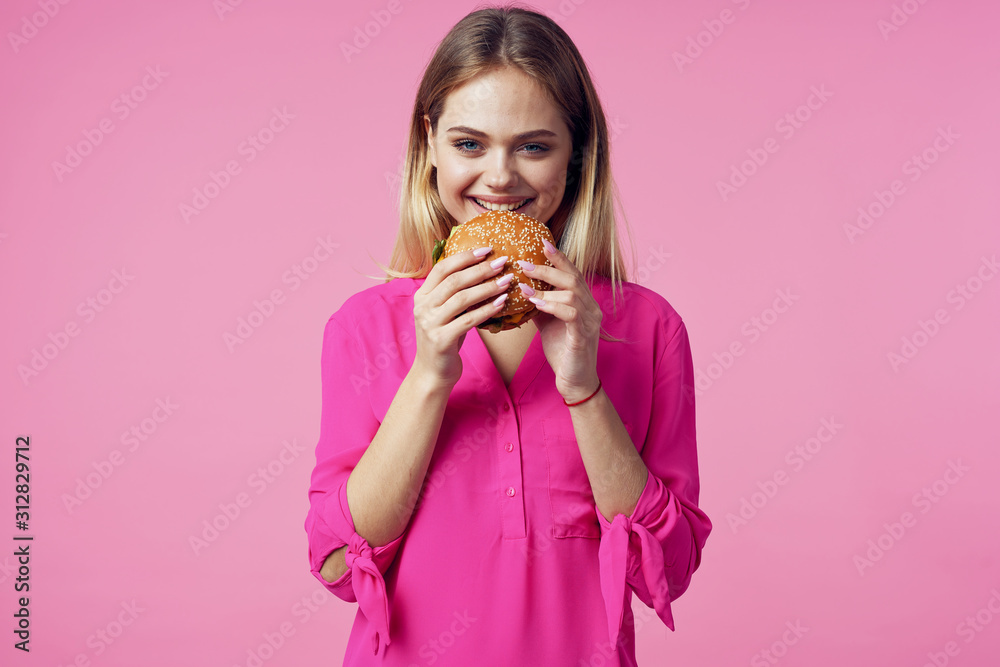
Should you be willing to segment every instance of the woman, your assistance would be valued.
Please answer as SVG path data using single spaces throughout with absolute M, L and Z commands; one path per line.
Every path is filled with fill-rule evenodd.
M 322 360 L 323 410 L 306 523 L 311 571 L 331 592 L 359 606 L 344 662 L 348 665 L 635 665 L 633 592 L 673 630 L 670 602 L 686 590 L 712 525 L 699 507 L 691 353 L 683 320 L 660 295 L 624 280 L 615 219 L 605 117 L 583 60 L 568 36 L 546 16 L 518 8 L 489 8 L 470 13 L 449 32 L 428 64 L 414 105 L 402 194 L 400 231 L 385 282 L 349 297 L 326 325 Z M 510 284 L 491 280 L 508 260 L 483 249 L 455 254 L 432 265 L 431 247 L 455 225 L 499 206 L 510 206 L 549 225 L 558 246 L 545 249 L 550 266 L 523 267 L 554 289 L 531 294 L 540 314 L 519 328 L 493 335 L 475 327 L 498 312 Z

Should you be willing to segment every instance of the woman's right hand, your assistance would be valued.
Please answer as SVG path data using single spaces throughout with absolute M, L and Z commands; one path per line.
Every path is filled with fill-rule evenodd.
M 466 334 L 474 327 L 492 317 L 501 310 L 513 275 L 506 276 L 503 285 L 488 279 L 500 273 L 508 258 L 506 256 L 483 261 L 490 248 L 474 250 L 468 250 L 440 260 L 433 266 L 422 285 L 414 294 L 414 313 L 416 344 L 415 368 L 426 374 L 431 381 L 450 388 L 456 385 L 462 374 L 462 364 L 459 353 Z M 470 307 L 481 303 L 479 307 L 466 311 Z M 482 256 L 477 257 L 474 252 L 481 252 Z M 504 299 L 495 304 L 498 297 Z

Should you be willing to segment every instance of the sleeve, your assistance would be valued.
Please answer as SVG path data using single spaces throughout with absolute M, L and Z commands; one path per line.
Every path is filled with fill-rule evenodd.
M 696 445 L 693 364 L 687 331 L 682 321 L 657 361 L 652 393 L 651 420 L 641 455 L 649 471 L 646 485 L 631 516 L 619 514 L 610 522 L 598 511 L 602 534 L 599 549 L 601 587 L 608 613 L 610 640 L 615 645 L 620 632 L 624 609 L 633 591 L 643 603 L 654 609 L 666 626 L 675 630 L 669 603 L 687 590 L 693 573 L 700 565 L 701 553 L 712 527 L 709 517 L 698 508 L 699 486 Z
M 305 523 L 308 540 L 308 557 L 312 574 L 332 593 L 348 602 L 357 602 L 371 629 L 374 652 L 378 653 L 380 644 L 388 645 L 389 611 L 383 575 L 392 562 L 404 535 L 387 544 L 373 548 L 356 532 L 347 500 L 346 481 L 380 427 L 372 408 L 368 390 L 370 374 L 366 375 L 366 359 L 356 340 L 334 315 L 325 326 L 321 363 L 322 385 L 322 409 L 320 435 L 316 450 L 316 464 L 311 476 L 309 492 L 309 508 Z M 331 552 L 347 545 L 346 557 L 347 571 L 335 582 L 327 582 L 319 572 Z

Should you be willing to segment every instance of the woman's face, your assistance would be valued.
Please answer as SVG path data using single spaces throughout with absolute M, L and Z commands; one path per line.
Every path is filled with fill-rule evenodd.
M 460 224 L 501 203 L 547 224 L 558 209 L 564 195 L 567 171 L 572 149 L 571 135 L 558 110 L 536 82 L 517 68 L 509 67 L 489 71 L 448 94 L 436 133 L 431 131 L 429 116 L 424 118 L 429 144 L 429 159 L 437 171 L 437 188 L 446 209 Z

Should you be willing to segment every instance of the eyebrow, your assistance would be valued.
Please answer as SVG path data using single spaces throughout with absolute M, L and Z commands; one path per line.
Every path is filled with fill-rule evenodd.
M 521 141 L 541 137 L 557 137 L 557 133 L 544 129 L 538 129 L 518 134 L 513 137 L 515 141 Z M 479 138 L 488 139 L 489 137 L 486 133 L 466 126 L 456 126 L 448 129 L 447 132 L 454 132 L 468 134 Z

